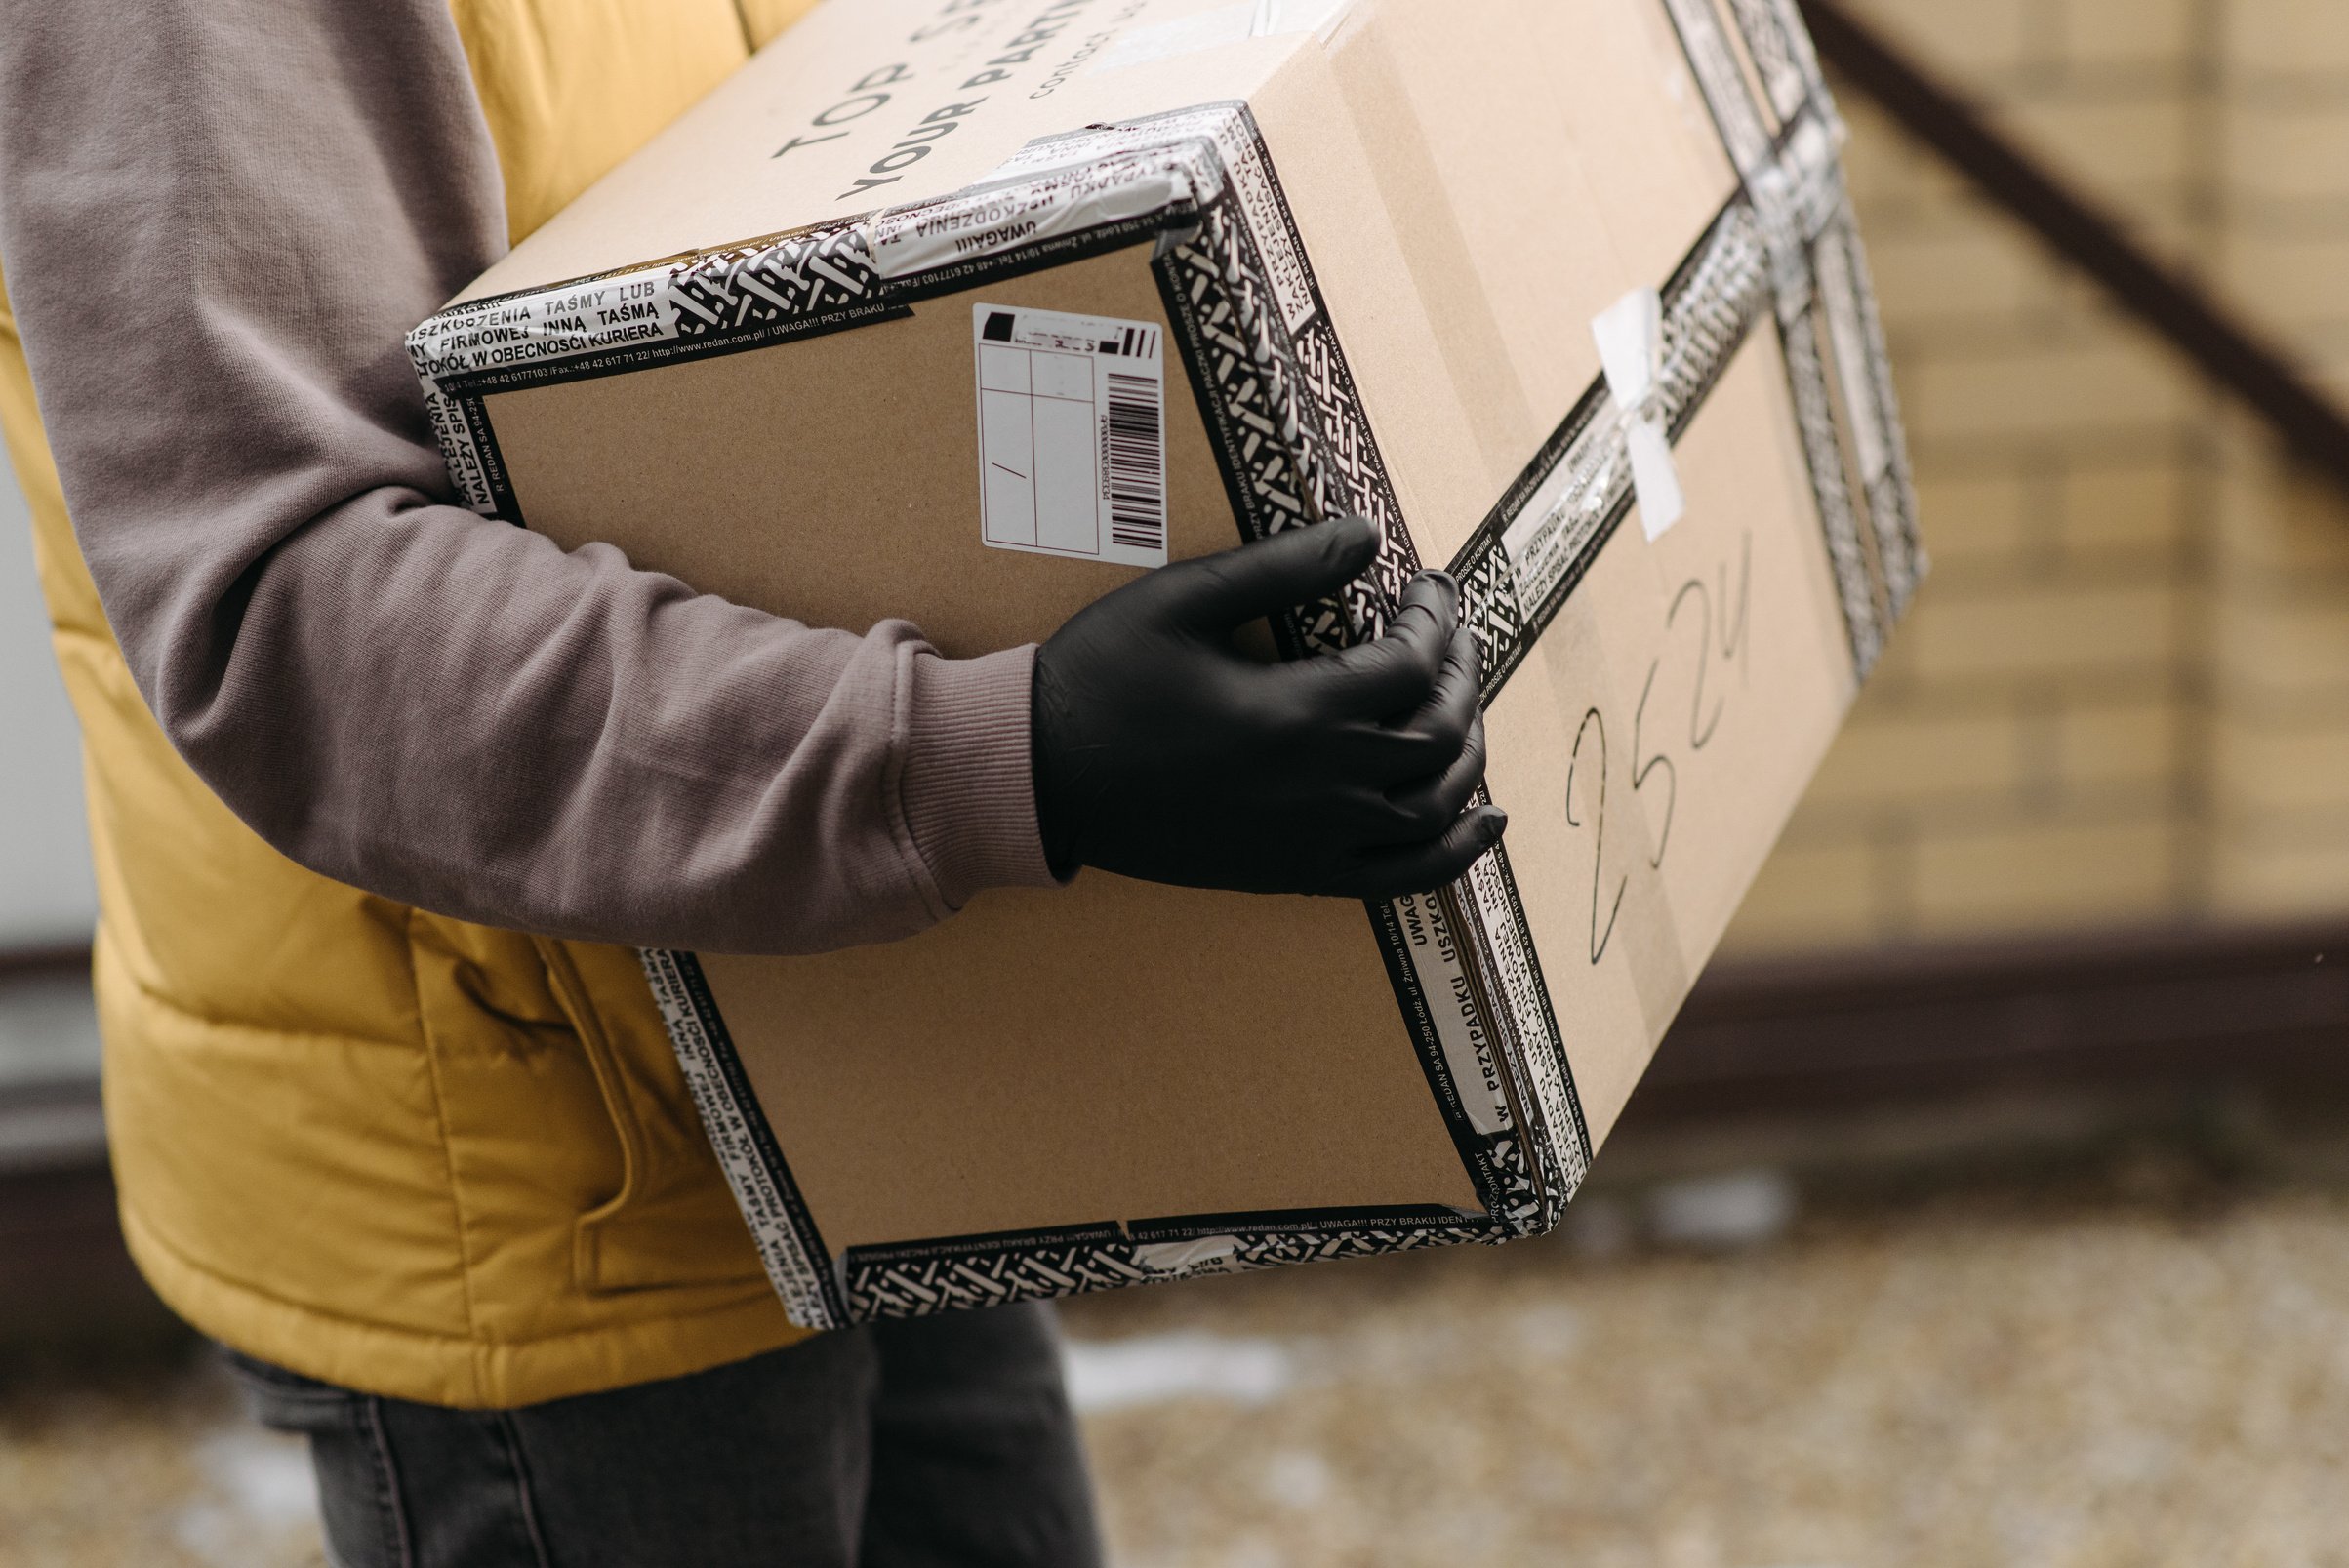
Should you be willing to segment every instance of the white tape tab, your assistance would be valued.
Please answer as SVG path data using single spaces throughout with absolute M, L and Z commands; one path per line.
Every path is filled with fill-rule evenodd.
M 1247 39 L 1312 32 L 1339 19 L 1353 0 L 1241 0 L 1230 5 L 1136 29 L 1107 50 L 1092 69 L 1114 71 L 1180 58 Z
M 1134 1259 L 1137 1266 L 1155 1273 L 1175 1274 L 1229 1264 L 1240 1251 L 1240 1239 L 1233 1234 L 1179 1242 L 1150 1243 L 1135 1247 Z
M 1156 325 L 980 302 L 973 307 L 984 543 L 992 547 L 1154 568 L 1168 562 L 1164 410 L 1165 332 Z
M 1656 289 L 1634 290 L 1592 323 L 1611 397 L 1618 409 L 1645 533 L 1650 542 L 1659 538 L 1684 515 L 1685 505 L 1661 407 L 1663 349 L 1662 303 Z
M 1142 27 L 1120 39 L 1106 52 L 1094 67 L 1095 71 L 1114 71 L 1175 59 L 1247 39 L 1255 20 L 1255 6 L 1247 0 L 1217 9 Z
M 1355 0 L 1255 0 L 1256 17 L 1253 30 L 1258 37 L 1313 31 L 1324 27 L 1352 6 Z

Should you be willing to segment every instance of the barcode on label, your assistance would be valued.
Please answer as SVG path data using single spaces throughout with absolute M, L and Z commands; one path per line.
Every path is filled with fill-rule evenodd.
M 1100 318 L 1023 307 L 978 304 L 973 312 L 983 543 L 990 547 L 1147 568 L 1167 564 L 1170 504 L 1165 443 L 1165 329 L 1158 323 Z
M 1164 551 L 1166 521 L 1161 381 L 1111 372 L 1106 375 L 1107 408 L 1103 423 L 1107 492 L 1111 509 L 1112 543 L 1129 549 Z

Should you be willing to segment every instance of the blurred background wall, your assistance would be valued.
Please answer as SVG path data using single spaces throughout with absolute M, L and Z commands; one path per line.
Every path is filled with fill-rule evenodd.
M 78 736 L 50 647 L 23 502 L 0 455 L 0 1182 L 20 1168 L 65 1159 L 90 1164 L 101 1150 L 97 1108 L 90 1091 L 98 1066 L 98 1032 L 81 952 L 87 946 L 97 911 L 83 804 Z M 0 1266 L 0 1323 L 23 1293 L 16 1271 Z M 20 1236 L 12 1205 L 0 1193 L 0 1251 Z M 85 1202 L 79 1212 L 105 1218 L 103 1209 Z
M 8 738 L 0 761 L 0 951 L 51 950 L 86 945 L 95 916 L 95 894 L 82 803 L 79 744 L 74 724 L 56 667 L 35 576 L 28 519 L 5 455 L 0 455 L 0 735 Z
M 2143 929 L 2300 923 L 2349 912 L 2349 504 L 2281 458 L 2273 437 L 1860 95 L 1844 91 L 1849 171 L 1883 299 L 1936 572 L 1734 929 L 1728 951 L 1750 957 Z M 2339 396 L 2349 377 L 2349 5 L 2316 0 L 1850 0 L 1851 12 L 1953 88 Z

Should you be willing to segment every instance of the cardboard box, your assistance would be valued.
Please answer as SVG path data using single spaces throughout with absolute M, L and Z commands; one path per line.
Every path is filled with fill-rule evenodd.
M 915 941 L 812 958 L 645 955 L 706 1123 L 792 1314 L 819 1326 L 1312 1259 L 1522 1236 L 1555 1224 L 1819 759 L 1921 570 L 1896 412 L 1836 157 L 1841 130 L 1789 0 L 857 0 L 822 8 L 417 331 L 412 345 L 459 483 L 473 505 L 574 545 L 603 540 L 702 588 L 806 622 L 858 629 L 905 616 L 954 656 L 1044 638 L 1073 611 L 1154 564 L 1356 511 L 1382 522 L 1387 548 L 1363 583 L 1274 628 L 1292 658 L 1370 634 L 1422 562 L 1456 573 L 1484 656 L 1492 795 L 1513 814 L 1507 845 L 1443 894 L 1382 905 L 1176 891 L 1088 872 L 1066 892 L 997 892 Z

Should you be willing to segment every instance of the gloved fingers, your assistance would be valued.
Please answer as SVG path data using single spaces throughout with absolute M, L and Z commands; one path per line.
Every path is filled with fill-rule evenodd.
M 1441 773 L 1385 792 L 1373 829 L 1375 843 L 1396 845 L 1424 843 L 1441 834 L 1465 813 L 1485 778 L 1487 759 L 1483 727 L 1479 716 L 1471 721 L 1470 731 L 1449 767 Z
M 1502 837 L 1508 824 L 1507 813 L 1489 804 L 1464 814 L 1438 839 L 1409 848 L 1376 853 L 1363 858 L 1349 880 L 1348 895 L 1374 900 L 1428 893 L 1456 881 Z
M 1293 668 L 1311 685 L 1316 704 L 1336 716 L 1387 719 L 1417 712 L 1428 704 L 1445 670 L 1457 627 L 1458 588 L 1447 575 L 1424 572 L 1408 585 L 1385 634 L 1371 641 L 1297 663 Z
M 1225 633 L 1244 624 L 1332 595 L 1370 567 L 1381 541 L 1377 526 L 1364 518 L 1351 517 L 1292 530 L 1225 552 L 1170 565 L 1139 582 L 1184 624 L 1202 633 Z
M 1480 673 L 1476 643 L 1466 627 L 1456 628 L 1442 666 L 1425 704 L 1401 723 L 1356 721 L 1331 733 L 1333 755 L 1365 777 L 1386 785 L 1411 782 L 1447 772 L 1460 756 L 1470 735 L 1480 719 Z
M 1481 677 L 1478 651 L 1473 634 L 1466 626 L 1455 626 L 1434 688 L 1424 705 L 1405 722 L 1391 728 L 1400 741 L 1417 744 L 1433 757 L 1447 758 L 1454 753 L 1480 717 Z

